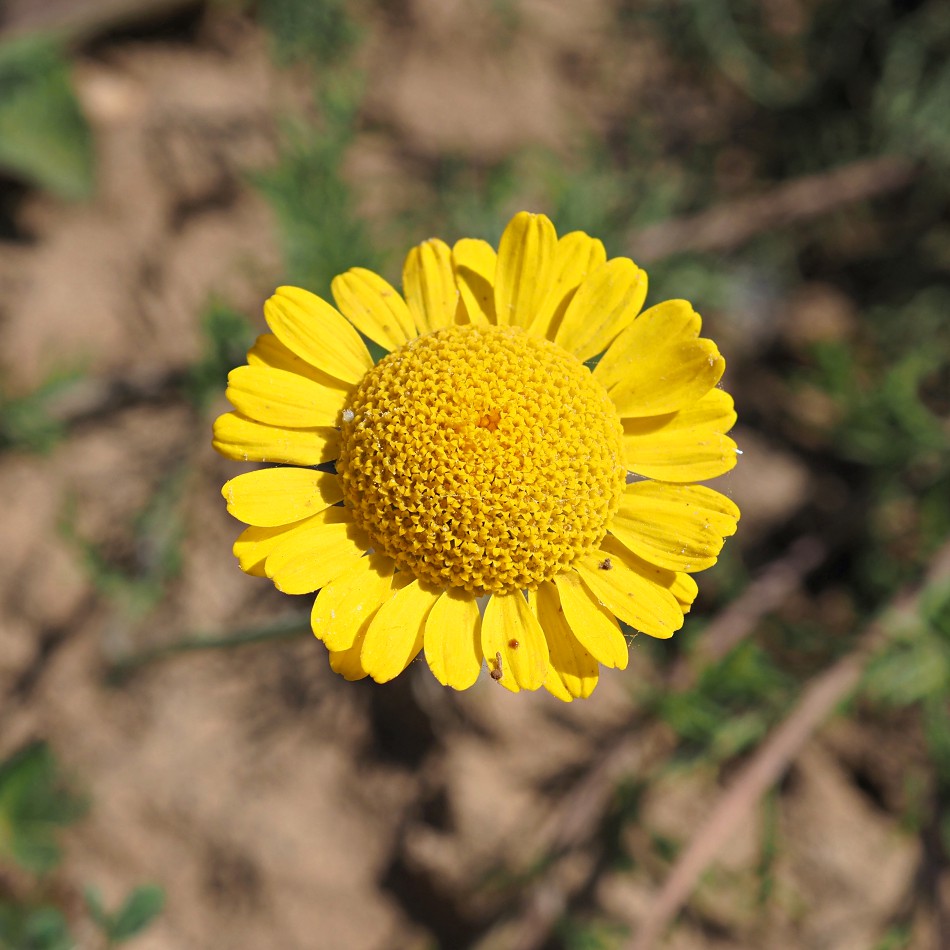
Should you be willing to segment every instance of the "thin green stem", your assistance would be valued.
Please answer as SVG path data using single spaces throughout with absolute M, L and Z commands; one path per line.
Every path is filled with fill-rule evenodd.
M 267 625 L 241 628 L 228 634 L 214 635 L 197 633 L 186 636 L 172 643 L 144 650 L 121 659 L 112 664 L 108 674 L 110 681 L 120 681 L 142 667 L 180 654 L 198 651 L 224 649 L 267 641 L 288 639 L 309 632 L 309 618 L 295 613 Z

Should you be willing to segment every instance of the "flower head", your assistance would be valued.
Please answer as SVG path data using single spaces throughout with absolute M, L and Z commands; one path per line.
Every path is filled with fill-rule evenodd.
M 303 289 L 282 286 L 264 305 L 269 328 L 248 353 L 248 363 L 230 373 L 227 395 L 236 409 L 215 421 L 214 447 L 227 457 L 279 465 L 239 475 L 222 489 L 232 515 L 249 524 L 233 547 L 243 571 L 269 578 L 287 594 L 316 592 L 311 627 L 329 650 L 332 669 L 349 679 L 391 680 L 422 651 L 436 679 L 459 690 L 473 685 L 485 663 L 493 680 L 515 692 L 543 686 L 564 701 L 591 694 L 600 666 L 625 668 L 629 649 L 617 620 L 654 637 L 668 637 L 681 626 L 698 589 L 690 574 L 714 565 L 725 538 L 735 532 L 739 511 L 727 497 L 695 483 L 725 473 L 736 463 L 736 446 L 726 434 L 735 421 L 731 397 L 716 387 L 725 364 L 712 341 L 699 337 L 700 318 L 685 300 L 666 301 L 643 312 L 647 277 L 629 258 L 607 259 L 602 243 L 578 231 L 558 239 L 547 217 L 521 212 L 510 221 L 496 251 L 484 241 L 462 239 L 451 248 L 435 238 L 411 249 L 404 265 L 403 295 L 374 273 L 357 267 L 333 280 L 335 307 Z M 390 351 L 375 366 L 363 337 Z M 584 363 L 601 355 L 592 372 Z

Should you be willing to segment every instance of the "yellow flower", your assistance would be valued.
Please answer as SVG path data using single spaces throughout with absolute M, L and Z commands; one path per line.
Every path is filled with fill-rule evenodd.
M 739 511 L 728 498 L 695 482 L 723 474 L 736 463 L 736 444 L 725 435 L 736 421 L 731 397 L 716 387 L 725 365 L 714 343 L 699 336 L 700 318 L 685 300 L 666 301 L 640 313 L 646 295 L 647 275 L 626 257 L 608 260 L 602 243 L 579 231 L 559 238 L 547 217 L 521 212 L 506 226 L 497 253 L 487 242 L 463 238 L 452 247 L 433 238 L 410 250 L 403 268 L 403 295 L 373 272 L 354 267 L 331 284 L 337 308 L 303 289 L 282 286 L 264 307 L 271 333 L 261 336 L 229 379 L 227 396 L 235 408 L 214 423 L 214 447 L 229 458 L 280 464 L 237 476 L 222 489 L 231 515 L 250 525 L 233 546 L 241 568 L 294 595 L 319 591 L 312 610 L 312 628 L 329 650 L 331 667 L 348 679 L 392 680 L 422 651 L 440 683 L 464 690 L 475 682 L 484 662 L 493 680 L 515 692 L 543 687 L 565 701 L 592 693 L 602 665 L 624 669 L 629 651 L 617 619 L 644 633 L 664 639 L 680 628 L 698 589 L 690 574 L 714 565 L 725 538 L 735 532 Z M 390 351 L 375 367 L 360 333 Z M 583 363 L 603 353 L 592 373 Z

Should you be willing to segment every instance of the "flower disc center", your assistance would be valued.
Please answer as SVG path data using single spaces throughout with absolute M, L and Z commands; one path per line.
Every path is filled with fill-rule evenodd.
M 477 595 L 537 587 L 601 541 L 625 485 L 621 422 L 607 392 L 575 357 L 551 342 L 530 337 L 519 328 L 465 325 L 446 328 L 415 339 L 383 359 L 366 375 L 345 404 L 338 469 L 346 503 L 378 549 L 421 580 L 442 587 L 462 588 Z

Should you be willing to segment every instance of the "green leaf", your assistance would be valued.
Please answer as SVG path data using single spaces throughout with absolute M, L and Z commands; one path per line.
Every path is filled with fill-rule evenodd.
M 44 873 L 56 867 L 61 859 L 61 849 L 53 836 L 45 829 L 35 827 L 26 827 L 23 822 L 17 833 L 11 836 L 8 851 L 9 856 L 22 867 L 38 873 Z
M 107 929 L 109 922 L 109 916 L 102 902 L 101 895 L 97 888 L 87 887 L 84 893 L 84 897 L 87 910 L 90 916 L 99 927 L 103 929 Z
M 342 173 L 344 155 L 352 140 L 362 93 L 362 80 L 358 75 L 349 74 L 326 81 L 319 97 L 321 129 L 302 123 L 287 127 L 278 163 L 271 169 L 253 176 L 252 180 L 273 209 L 280 226 L 288 281 L 323 296 L 328 296 L 332 278 L 356 265 L 379 269 L 380 256 L 374 247 L 365 223 L 358 213 L 356 197 Z
M 675 731 L 683 742 L 681 750 L 686 755 L 704 754 L 716 761 L 724 761 L 754 745 L 764 734 L 773 720 L 779 713 L 792 689 L 790 680 L 759 647 L 751 643 L 743 643 L 718 663 L 706 669 L 695 687 L 684 693 L 666 693 L 658 698 L 656 711 Z
M 0 166 L 68 199 L 82 199 L 91 195 L 94 185 L 92 135 L 71 85 L 67 63 L 52 40 L 39 34 L 0 43 Z
M 0 450 L 10 447 L 42 453 L 50 451 L 65 434 L 65 426 L 55 417 L 54 402 L 84 377 L 79 369 L 54 370 L 37 388 L 21 395 L 11 396 L 0 379 Z
M 950 789 L 950 714 L 946 707 L 946 693 L 928 696 L 923 705 L 923 718 L 924 732 L 933 768 L 942 789 Z
M 70 950 L 74 944 L 63 915 L 58 909 L 50 907 L 41 907 L 31 913 L 24 928 L 25 945 L 23 950 Z
M 950 678 L 950 655 L 940 637 L 921 624 L 907 631 L 886 650 L 872 660 L 865 673 L 863 684 L 868 696 L 881 702 L 896 706 L 908 706 L 931 698 L 945 695 Z
M 25 747 L 0 764 L 0 856 L 5 855 L 24 868 L 40 873 L 51 870 L 59 862 L 60 852 L 56 839 L 57 829 L 76 820 L 85 811 L 85 803 L 66 786 L 51 752 L 45 743 L 35 743 Z
M 252 343 L 255 335 L 247 317 L 222 302 L 215 300 L 210 303 L 201 319 L 204 342 L 202 357 L 190 368 L 185 381 L 185 393 L 192 403 L 201 409 L 220 394 L 229 371 L 244 362 L 245 353 Z
M 258 15 L 265 27 L 273 36 L 277 58 L 283 62 L 309 61 L 324 67 L 342 60 L 350 51 L 358 36 L 358 29 L 347 13 L 345 0 L 261 0 L 257 7 Z
M 48 906 L 33 907 L 0 903 L 0 949 L 5 950 L 72 950 L 76 945 L 69 932 L 65 918 L 58 909 Z
M 945 105 L 950 95 L 950 66 L 947 62 L 947 51 L 950 47 L 950 23 L 941 4 L 923 4 L 914 15 L 904 18 L 889 39 L 881 79 L 875 92 L 872 116 L 881 126 L 888 146 L 895 151 L 927 159 L 945 168 L 950 159 L 950 130 Z
M 129 939 L 141 932 L 163 909 L 165 898 L 164 889 L 155 885 L 145 885 L 135 889 L 129 896 L 112 921 L 108 929 L 109 938 L 115 942 L 121 942 Z

